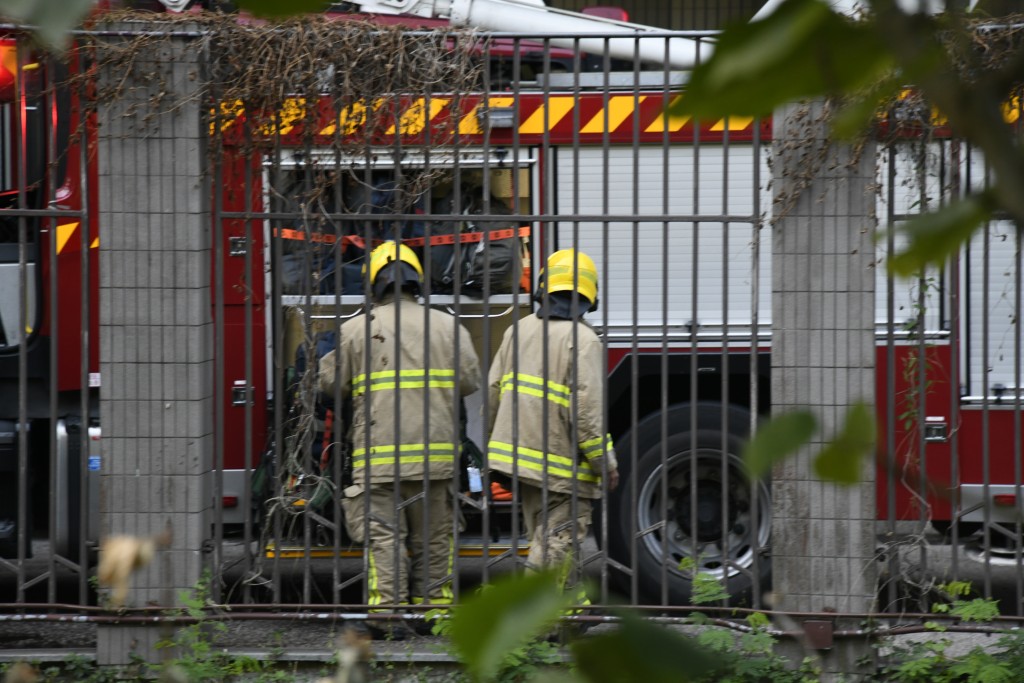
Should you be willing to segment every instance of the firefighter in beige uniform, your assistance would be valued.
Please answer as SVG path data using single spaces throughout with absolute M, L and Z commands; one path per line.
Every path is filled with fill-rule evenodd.
M 610 436 L 602 432 L 604 409 L 603 401 L 604 355 L 601 342 L 592 328 L 581 319 L 585 312 L 596 309 L 598 280 L 596 266 L 588 256 L 570 249 L 555 252 L 549 257 L 538 294 L 539 311 L 519 321 L 517 340 L 514 328 L 508 328 L 489 374 L 489 420 L 488 467 L 517 481 L 525 527 L 530 546 L 527 562 L 531 568 L 557 567 L 564 571 L 563 584 L 575 572 L 571 549 L 583 541 L 591 522 L 591 500 L 602 497 L 602 478 L 606 477 L 609 491 L 618 484 L 617 464 Z M 577 596 L 581 605 L 588 602 L 582 592 Z
M 343 397 L 352 399 L 352 418 L 347 435 L 352 448 L 353 484 L 344 490 L 342 503 L 349 533 L 357 542 L 367 540 L 369 606 L 407 603 L 449 605 L 452 601 L 451 581 L 454 561 L 452 480 L 460 456 L 460 398 L 477 390 L 481 381 L 479 364 L 469 333 L 449 315 L 420 305 L 416 299 L 424 274 L 416 254 L 406 246 L 387 241 L 372 251 L 368 267 L 374 302 L 368 328 L 364 313 L 342 324 L 339 347 L 322 358 L 319 374 L 320 390 L 332 396 L 337 376 Z M 422 494 L 426 497 L 396 511 L 396 501 L 404 502 Z M 429 525 L 424 537 L 424 514 Z

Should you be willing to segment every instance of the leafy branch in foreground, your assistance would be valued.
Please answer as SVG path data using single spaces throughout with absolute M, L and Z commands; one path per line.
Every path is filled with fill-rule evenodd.
M 876 423 L 870 407 L 863 403 L 857 403 L 851 407 L 841 428 L 813 459 L 813 467 L 816 474 L 824 480 L 845 485 L 853 485 L 859 483 L 864 462 L 873 456 L 876 440 Z M 773 465 L 793 455 L 801 448 L 805 446 L 818 431 L 817 419 L 810 411 L 794 411 L 777 416 L 764 424 L 745 446 L 743 459 L 752 478 L 759 478 L 767 475 Z
M 855 20 L 836 14 L 821 0 L 786 0 L 765 20 L 728 27 L 720 38 L 713 56 L 695 69 L 684 97 L 673 108 L 673 114 L 710 118 L 768 115 L 782 105 L 803 99 L 828 97 L 841 104 L 834 116 L 834 133 L 847 137 L 862 134 L 879 120 L 882 113 L 903 101 L 910 83 L 927 106 L 938 111 L 926 125 L 947 127 L 983 152 L 992 173 L 991 184 L 983 190 L 968 190 L 963 199 L 894 228 L 909 238 L 903 251 L 887 264 L 895 274 L 906 275 L 943 262 L 994 216 L 1003 214 L 1024 225 L 1024 148 L 1006 114 L 1019 116 L 1019 91 L 1016 108 L 1006 106 L 1024 83 L 1024 21 L 975 19 L 955 10 L 939 16 L 903 12 L 894 0 L 870 0 L 870 11 Z
M 478 681 L 493 681 L 506 658 L 546 632 L 558 619 L 571 602 L 571 598 L 563 593 L 556 571 L 534 573 L 521 577 L 509 577 L 483 587 L 479 593 L 454 609 L 448 631 L 452 644 L 471 677 Z
M 94 4 L 94 0 L 1 0 L 0 5 L 0 17 L 28 26 L 32 26 L 37 40 L 47 48 L 56 51 L 62 51 L 67 47 L 70 37 L 70 31 L 78 26 L 79 22 L 84 18 Z

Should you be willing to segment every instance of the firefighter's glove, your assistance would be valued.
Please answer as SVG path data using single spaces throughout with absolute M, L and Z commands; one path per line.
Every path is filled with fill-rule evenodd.
M 617 469 L 612 469 L 607 474 L 607 486 L 609 492 L 615 491 L 618 486 L 619 482 L 619 473 Z

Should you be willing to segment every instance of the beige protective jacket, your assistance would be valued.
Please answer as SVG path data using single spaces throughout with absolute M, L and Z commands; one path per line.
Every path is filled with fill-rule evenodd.
M 404 293 L 399 297 L 385 299 L 370 310 L 369 344 L 367 348 L 366 314 L 361 314 L 342 324 L 339 347 L 320 359 L 319 386 L 326 395 L 334 395 L 336 376 L 340 381 L 342 399 L 352 398 L 352 420 L 347 433 L 352 447 L 353 477 L 355 484 L 366 484 L 366 467 L 369 456 L 369 484 L 396 481 L 396 454 L 398 458 L 398 480 L 452 478 L 461 448 L 459 400 L 480 388 L 481 377 L 478 359 L 469 332 L 450 315 L 421 306 L 413 296 Z M 455 347 L 456 333 L 459 337 L 458 358 Z
M 488 467 L 512 476 L 514 468 L 519 479 L 548 487 L 550 491 L 570 492 L 575 489 L 580 497 L 601 498 L 600 480 L 606 463 L 608 472 L 617 468 L 612 440 L 602 429 L 604 411 L 603 400 L 604 354 L 598 335 L 583 321 L 548 319 L 545 341 L 545 320 L 532 314 L 519 322 L 517 348 L 514 354 L 514 327 L 507 330 L 489 375 L 489 420 Z M 547 382 L 544 377 L 545 346 L 547 350 Z M 518 419 L 518 431 L 514 430 L 514 414 Z M 577 348 L 574 352 L 574 326 Z

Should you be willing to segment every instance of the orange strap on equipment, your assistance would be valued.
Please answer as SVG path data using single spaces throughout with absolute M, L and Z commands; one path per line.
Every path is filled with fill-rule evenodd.
M 530 226 L 522 226 L 518 228 L 499 229 L 486 232 L 465 232 L 457 234 L 446 234 L 430 236 L 429 246 L 452 245 L 457 241 L 461 243 L 475 243 L 483 241 L 485 235 L 489 235 L 490 240 L 501 240 L 516 237 L 528 237 L 530 233 Z M 410 238 L 401 241 L 408 246 L 424 246 L 427 238 Z
M 529 237 L 531 229 L 528 225 L 519 227 L 494 230 L 485 232 L 479 231 L 437 235 L 431 236 L 429 240 L 429 246 L 452 245 L 457 241 L 464 244 L 481 242 L 487 234 L 492 241 L 519 237 L 523 238 Z M 306 233 L 300 230 L 288 229 L 274 229 L 273 235 L 280 238 L 301 241 L 309 241 L 314 243 L 333 244 L 339 239 L 334 235 L 323 233 Z M 353 235 L 346 235 L 341 237 L 342 242 L 354 245 L 360 248 L 365 248 L 365 240 L 361 237 Z M 401 243 L 411 247 L 420 247 L 428 243 L 425 237 L 402 239 Z M 378 244 L 388 240 L 378 239 L 373 242 Z
M 338 237 L 334 235 L 326 233 L 307 233 L 303 231 L 294 229 L 284 228 L 282 229 L 273 229 L 273 236 L 285 239 L 299 241 L 309 241 L 313 243 L 330 245 L 338 241 Z M 365 248 L 365 241 L 361 236 L 355 235 L 343 235 L 340 238 L 344 246 L 348 244 L 361 248 Z

